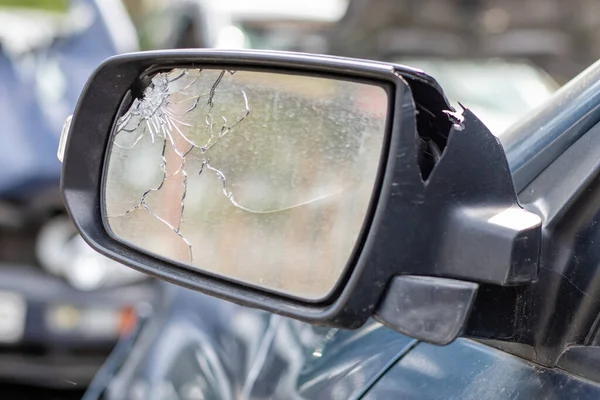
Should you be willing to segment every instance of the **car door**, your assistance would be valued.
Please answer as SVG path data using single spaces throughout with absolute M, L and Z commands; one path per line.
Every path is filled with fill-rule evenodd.
M 476 341 L 465 339 L 459 339 L 447 346 L 436 346 L 421 342 L 391 367 L 363 398 L 367 400 L 404 399 L 432 400 L 436 399 L 453 400 L 502 400 L 549 399 L 555 400 L 570 399 L 590 400 L 600 398 L 600 384 L 569 373 L 559 368 L 545 368 Z

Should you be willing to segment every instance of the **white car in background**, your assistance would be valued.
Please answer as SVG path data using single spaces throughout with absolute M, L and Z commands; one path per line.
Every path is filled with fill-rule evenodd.
M 525 61 L 496 58 L 482 59 L 404 58 L 400 56 L 392 61 L 420 69 L 436 77 L 454 107 L 459 107 L 459 103 L 472 110 L 486 125 L 495 135 L 501 137 L 503 132 L 519 119 L 546 101 L 560 87 L 550 76 L 540 69 Z

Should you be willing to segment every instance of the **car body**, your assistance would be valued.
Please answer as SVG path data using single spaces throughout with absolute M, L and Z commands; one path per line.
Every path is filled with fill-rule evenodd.
M 85 281 L 94 275 L 94 257 L 85 261 L 89 251 L 66 216 L 59 194 L 60 164 L 56 159 L 56 150 L 64 118 L 70 113 L 88 76 L 101 60 L 111 55 L 137 49 L 135 36 L 128 35 L 126 24 L 122 24 L 115 37 L 115 24 L 120 14 L 131 25 L 120 3 L 79 0 L 68 3 L 68 8 L 55 14 L 42 11 L 3 8 L 1 12 L 0 43 L 0 117 L 3 121 L 0 169 L 0 314 L 0 380 L 53 387 L 72 387 L 89 383 L 121 335 L 133 328 L 120 325 L 128 319 L 135 320 L 133 309 L 138 302 L 151 302 L 155 295 L 156 285 L 148 280 L 131 281 L 132 285 L 95 287 L 86 285 Z M 78 277 L 66 269 L 78 258 L 84 275 Z M 95 321 L 103 321 L 99 329 Z
M 600 394 L 600 384 L 558 368 L 545 368 L 477 341 L 461 339 L 442 347 L 418 341 L 394 331 L 373 320 L 358 330 L 344 330 L 318 327 L 214 299 L 198 293 L 169 285 L 171 300 L 144 329 L 116 377 L 109 383 L 102 398 L 111 399 L 250 399 L 428 399 L 521 399 L 543 398 L 564 399 L 596 399 Z

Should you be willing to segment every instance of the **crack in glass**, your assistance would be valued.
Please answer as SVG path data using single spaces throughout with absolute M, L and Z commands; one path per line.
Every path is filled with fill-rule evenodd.
M 138 204 L 121 214 L 109 216 L 109 218 L 123 216 L 141 208 L 148 212 L 172 230 L 185 242 L 189 250 L 189 261 L 193 262 L 193 249 L 191 244 L 181 232 L 185 207 L 185 198 L 187 194 L 187 173 L 185 169 L 186 156 L 195 150 L 200 151 L 204 157 L 199 174 L 203 173 L 204 167 L 214 172 L 222 182 L 224 194 L 232 204 L 246 211 L 252 211 L 241 206 L 234 200 L 233 195 L 227 188 L 227 181 L 225 175 L 218 169 L 212 166 L 208 158 L 208 151 L 218 144 L 221 139 L 251 114 L 247 96 L 244 90 L 240 90 L 244 100 L 245 109 L 239 119 L 230 125 L 226 117 L 222 117 L 222 123 L 215 140 L 214 123 L 214 118 L 211 113 L 217 88 L 225 73 L 234 74 L 234 70 L 222 70 L 210 88 L 206 104 L 207 112 L 205 122 L 211 136 L 206 144 L 200 145 L 189 139 L 183 132 L 181 126 L 191 128 L 192 124 L 186 123 L 178 119 L 182 115 L 171 106 L 191 101 L 194 103 L 184 112 L 189 113 L 198 108 L 202 94 L 193 95 L 177 102 L 170 102 L 170 96 L 175 93 L 187 95 L 189 91 L 201 76 L 202 70 L 175 69 L 169 72 L 159 73 L 153 77 L 151 85 L 146 88 L 141 99 L 135 99 L 129 110 L 117 120 L 117 129 L 113 139 L 113 145 L 126 150 L 132 150 L 148 132 L 152 142 L 159 139 L 163 141 L 161 155 L 161 168 L 163 176 L 159 185 L 144 192 Z M 146 203 L 146 198 L 151 192 L 161 190 L 166 180 L 177 174 L 181 174 L 183 178 L 183 193 L 181 199 L 181 208 L 179 222 L 174 226 L 154 212 Z M 171 175 L 167 175 L 167 161 L 165 154 L 168 142 L 172 146 L 173 151 L 181 158 L 181 166 Z M 118 143 L 119 134 L 123 132 L 130 133 L 137 131 L 141 124 L 146 126 L 131 146 L 123 146 Z M 190 146 L 186 151 L 179 150 L 174 139 L 176 133 Z M 171 84 L 180 80 L 184 81 L 189 80 L 184 87 L 174 91 Z
M 176 68 L 154 74 L 139 98 L 134 99 L 125 113 L 117 119 L 109 151 L 104 193 L 105 216 L 113 233 L 145 251 L 197 268 L 280 291 L 297 293 L 310 298 L 318 298 L 331 289 L 347 262 L 362 226 L 375 180 L 387 118 L 387 93 L 379 86 L 335 79 L 266 72 L 204 68 Z M 298 275 L 295 280 L 286 280 L 282 274 L 285 269 Z M 306 269 L 324 271 L 313 279 Z
M 198 174 L 202 174 L 205 168 L 213 172 L 221 182 L 223 195 L 237 208 L 250 213 L 263 214 L 275 213 L 306 205 L 340 193 L 343 189 L 337 190 L 288 207 L 271 210 L 255 210 L 245 206 L 236 201 L 232 192 L 228 188 L 227 179 L 224 173 L 212 165 L 207 157 L 209 152 L 220 140 L 249 116 L 251 112 L 246 91 L 240 90 L 245 108 L 240 118 L 230 125 L 226 117 L 221 116 L 222 123 L 216 134 L 215 129 L 214 117 L 212 113 L 216 91 L 225 74 L 235 75 L 236 70 L 222 70 L 210 88 L 205 106 L 207 110 L 205 124 L 210 134 L 208 141 L 200 146 L 184 134 L 181 127 L 189 127 L 193 125 L 177 119 L 183 115 L 174 110 L 171 106 L 190 102 L 194 103 L 184 113 L 190 113 L 198 108 L 202 94 L 191 95 L 180 101 L 170 102 L 170 96 L 175 93 L 188 95 L 189 91 L 201 76 L 202 70 L 181 70 L 175 69 L 169 72 L 155 74 L 151 84 L 144 92 L 141 100 L 136 98 L 129 110 L 118 119 L 113 144 L 121 149 L 132 150 L 146 134 L 150 134 L 152 143 L 162 139 L 161 166 L 163 177 L 159 185 L 144 192 L 138 204 L 121 214 L 110 215 L 109 218 L 120 217 L 142 208 L 173 231 L 185 242 L 189 249 L 189 261 L 193 262 L 193 247 L 181 232 L 185 207 L 185 198 L 187 194 L 187 173 L 185 169 L 186 157 L 193 151 L 199 151 L 203 156 L 202 164 Z M 146 203 L 146 197 L 152 192 L 161 190 L 166 180 L 177 174 L 183 175 L 183 190 L 179 223 L 175 227 L 158 215 Z M 171 175 L 167 175 L 167 161 L 165 155 L 168 143 L 182 161 L 180 167 Z M 130 147 L 118 144 L 119 133 L 133 133 L 139 129 L 141 124 L 145 127 Z M 178 135 L 191 146 L 183 153 L 176 145 L 173 135 Z M 173 91 L 170 84 L 179 80 L 186 81 L 190 80 L 183 88 Z

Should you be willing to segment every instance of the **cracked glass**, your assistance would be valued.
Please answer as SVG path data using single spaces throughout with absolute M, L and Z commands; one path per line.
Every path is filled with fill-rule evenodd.
M 377 85 L 303 75 L 222 69 L 182 69 L 156 73 L 141 95 L 117 121 L 109 152 L 104 191 L 105 217 L 110 230 L 121 240 L 162 258 L 198 270 L 296 297 L 314 300 L 323 299 L 333 290 L 351 256 L 364 222 L 376 179 L 385 133 L 388 98 L 385 89 Z

